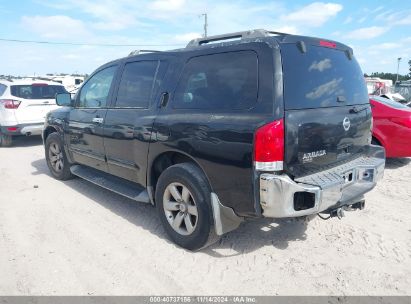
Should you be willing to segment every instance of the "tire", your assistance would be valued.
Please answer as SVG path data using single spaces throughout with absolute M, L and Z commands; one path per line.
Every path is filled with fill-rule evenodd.
M 57 133 L 52 133 L 46 138 L 45 149 L 45 153 L 46 161 L 50 171 L 54 178 L 61 180 L 68 180 L 73 178 L 70 169 L 70 165 L 63 147 L 61 136 Z
M 10 147 L 12 144 L 12 136 L 8 135 L 7 135 L 0 133 L 0 147 Z
M 156 208 L 162 224 L 167 234 L 172 241 L 183 248 L 190 250 L 198 250 L 212 244 L 219 239 L 215 232 L 213 216 L 211 204 L 211 189 L 206 178 L 200 169 L 192 163 L 182 163 L 168 167 L 160 176 L 156 187 L 155 196 Z M 174 191 L 178 191 L 178 194 Z
M 372 145 L 376 145 L 381 146 L 380 142 L 375 138 L 373 136 L 372 139 L 371 143 Z

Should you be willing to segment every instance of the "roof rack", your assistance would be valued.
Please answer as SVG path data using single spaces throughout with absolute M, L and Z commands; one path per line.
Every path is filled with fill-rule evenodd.
M 135 50 L 131 52 L 130 52 L 128 56 L 132 56 L 139 55 L 142 53 L 155 53 L 160 52 L 162 51 L 154 50 Z
M 209 43 L 214 42 L 235 39 L 249 39 L 267 37 L 274 35 L 288 35 L 290 34 L 280 32 L 264 30 L 265 29 L 255 29 L 246 31 L 230 33 L 226 34 L 211 36 L 191 40 L 186 47 L 187 48 L 195 47 Z

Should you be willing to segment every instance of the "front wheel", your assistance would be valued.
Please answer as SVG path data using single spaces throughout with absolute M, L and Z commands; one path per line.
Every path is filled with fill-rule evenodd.
M 156 207 L 165 231 L 173 242 L 182 247 L 191 250 L 198 250 L 214 243 L 218 238 L 215 233 L 211 202 L 211 191 L 207 180 L 201 170 L 193 164 L 189 163 L 180 163 L 172 166 L 166 169 L 161 175 L 158 181 L 155 194 Z
M 52 133 L 47 137 L 45 147 L 45 153 L 46 161 L 50 171 L 55 178 L 61 180 L 67 180 L 73 178 L 70 169 L 70 165 L 66 156 L 65 152 L 63 148 L 62 139 L 58 133 Z

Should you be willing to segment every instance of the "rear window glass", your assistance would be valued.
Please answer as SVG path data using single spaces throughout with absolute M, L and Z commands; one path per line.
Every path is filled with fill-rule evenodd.
M 399 102 L 393 101 L 387 98 L 382 97 L 378 96 L 370 96 L 370 100 L 371 99 L 375 101 L 379 102 L 385 105 L 398 109 L 410 109 L 409 107 Z
M 11 85 L 11 95 L 21 98 L 28 99 L 46 99 L 55 98 L 56 94 L 61 93 L 65 93 L 67 92 L 63 86 L 53 85 L 40 84 L 38 85 Z
M 187 63 L 175 93 L 175 97 L 173 107 L 185 109 L 206 109 L 213 110 L 236 109 L 249 109 L 257 102 L 258 82 L 258 61 L 257 54 L 252 51 L 238 51 L 194 57 Z
M 139 61 L 139 62 L 126 63 L 121 79 L 117 96 L 116 107 L 126 107 L 147 108 L 149 105 L 153 90 L 158 85 L 155 85 L 155 78 L 158 65 L 158 61 Z
M 368 94 L 364 79 L 363 74 L 355 58 L 349 59 L 344 51 L 329 48 L 313 46 L 307 46 L 307 53 L 303 53 L 298 49 L 296 44 L 286 44 L 282 46 L 282 51 L 284 82 L 284 87 L 285 109 L 292 109 L 315 108 L 323 107 L 342 106 L 368 103 Z
M 0 95 L 1 97 L 4 93 L 7 87 L 6 85 L 0 84 Z
M 401 84 L 396 84 L 395 87 L 395 92 L 398 93 L 403 96 L 406 100 L 411 101 L 411 82 L 407 83 Z

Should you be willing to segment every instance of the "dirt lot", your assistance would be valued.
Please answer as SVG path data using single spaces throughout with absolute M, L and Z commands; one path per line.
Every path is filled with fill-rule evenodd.
M 367 195 L 366 210 L 349 213 L 343 220 L 323 221 L 317 217 L 310 222 L 291 220 L 263 220 L 244 223 L 239 229 L 227 235 L 217 244 L 201 252 L 193 253 L 180 249 L 167 240 L 154 209 L 150 206 L 136 203 L 79 179 L 63 182 L 55 180 L 49 175 L 43 156 L 43 148 L 39 138 L 24 138 L 17 142 L 15 147 L 0 150 L 0 295 L 137 295 L 161 294 L 174 295 L 225 295 L 291 295 L 411 295 L 411 159 L 397 159 L 388 161 L 384 179 L 373 192 Z

